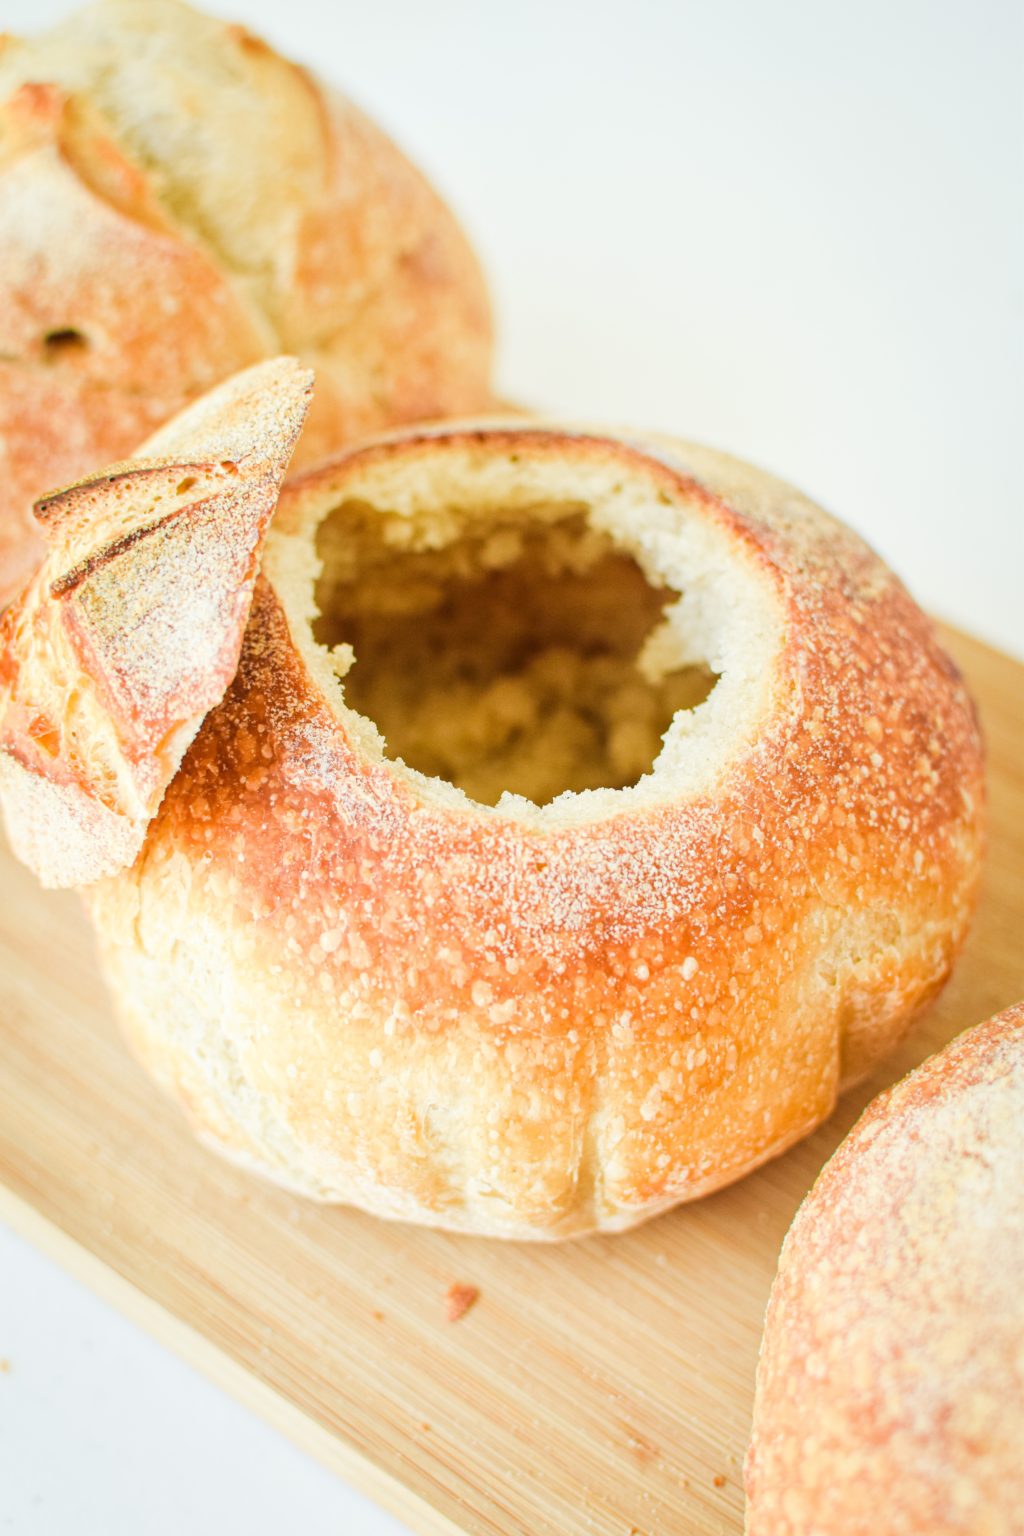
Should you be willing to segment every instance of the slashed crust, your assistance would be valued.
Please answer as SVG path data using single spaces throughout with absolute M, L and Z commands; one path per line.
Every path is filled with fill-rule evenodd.
M 186 239 L 163 213 L 143 170 L 131 161 L 88 102 L 49 85 L 28 83 L 0 107 L 0 391 L 0 605 L 42 557 L 43 545 L 31 519 L 31 503 L 48 488 L 129 453 L 162 422 L 211 385 L 274 350 L 264 325 L 208 254 Z

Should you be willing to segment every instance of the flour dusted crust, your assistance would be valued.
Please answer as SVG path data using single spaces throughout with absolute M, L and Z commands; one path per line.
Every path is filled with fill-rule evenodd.
M 357 436 L 393 423 L 480 409 L 489 403 L 491 331 L 487 296 L 476 260 L 454 219 L 427 183 L 379 129 L 343 98 L 246 31 L 171 0 L 100 0 L 33 40 L 0 39 L 0 605 L 14 594 L 43 554 L 29 509 L 40 493 L 130 453 L 157 426 L 213 384 L 263 357 L 289 351 L 316 368 L 319 392 L 299 454 L 308 463 Z
M 307 407 L 313 375 L 289 358 L 254 365 L 196 403 L 144 445 L 143 455 L 47 497 L 36 509 L 51 551 L 29 587 L 0 619 L 0 799 L 13 848 L 47 886 L 81 886 L 134 861 L 150 820 L 208 708 L 220 700 L 236 669 L 264 537 Z
M 978 727 L 962 682 L 908 593 L 861 541 L 783 483 L 713 451 L 665 440 L 614 437 L 548 424 L 483 422 L 369 444 L 285 486 L 266 548 L 237 672 L 171 781 L 135 864 L 86 892 L 110 983 L 130 1042 L 210 1143 L 297 1191 L 391 1215 L 490 1235 L 549 1238 L 624 1227 L 729 1182 L 802 1137 L 830 1112 L 838 1092 L 882 1057 L 946 978 L 969 921 L 979 872 L 984 798 Z M 434 628 L 482 570 L 497 593 L 536 544 L 535 566 L 568 594 L 627 554 L 653 588 L 673 594 L 644 655 L 648 672 L 705 667 L 715 685 L 674 716 L 654 765 L 630 787 L 588 787 L 541 804 L 510 794 L 489 805 L 392 755 L 371 721 L 347 706 L 362 664 L 342 632 L 358 606 L 380 601 L 359 632 L 395 645 L 403 611 L 425 601 L 422 649 L 445 662 Z M 332 653 L 316 611 L 316 596 L 344 627 Z M 485 604 L 476 633 L 484 650 L 504 621 Z M 601 618 L 609 638 L 628 623 L 625 607 Z
M 748 1536 L 876 1536 L 1018 1536 L 1024 1509 L 1024 1318 L 1020 1286 L 1024 1263 L 1024 1005 L 1018 1005 L 964 1035 L 872 1104 L 820 1176 L 787 1237 L 768 1311 L 759 1367 L 753 1437 L 747 1464 Z

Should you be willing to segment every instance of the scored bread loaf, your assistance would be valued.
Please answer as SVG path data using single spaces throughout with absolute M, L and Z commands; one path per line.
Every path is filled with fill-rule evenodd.
M 752 1440 L 747 1465 L 748 1536 L 1020 1536 L 1024 1524 L 1024 1159 L 1024 1004 L 967 1032 L 873 1102 L 822 1172 L 787 1235 L 769 1305 L 759 1365 Z
M 125 454 L 187 402 L 240 368 L 281 351 L 294 352 L 318 371 L 317 398 L 299 454 L 308 463 L 360 434 L 403 421 L 476 410 L 488 406 L 491 332 L 487 295 L 476 259 L 455 220 L 425 180 L 375 125 L 345 99 L 240 26 L 203 15 L 177 0 L 100 0 L 33 40 L 0 37 L 0 608 L 43 554 L 29 511 L 37 496 Z
M 285 484 L 267 540 L 235 676 L 193 740 L 157 809 L 146 799 L 131 826 L 152 815 L 134 863 L 82 814 L 71 859 L 20 824 L 47 807 L 3 794 L 14 844 L 49 883 L 84 884 L 104 967 L 130 1043 L 208 1142 L 297 1191 L 390 1215 L 505 1237 L 555 1237 L 624 1227 L 732 1180 L 805 1135 L 886 1051 L 946 978 L 973 909 L 985 802 L 977 722 L 962 682 L 904 587 L 856 536 L 776 479 L 704 447 L 537 422 L 469 422 L 380 439 Z M 89 804 L 106 803 L 89 755 L 73 755 L 72 720 L 47 745 L 56 766 L 18 758 L 24 777 L 70 783 Z M 42 620 L 11 640 L 25 678 L 51 667 Z M 103 665 L 78 652 L 77 704 L 109 711 Z M 219 608 L 196 637 L 219 656 Z M 56 566 L 38 611 L 65 600 Z M 80 534 L 105 526 L 100 495 Z M 116 628 L 121 598 L 113 585 L 108 619 Z M 201 704 L 225 681 L 217 668 Z

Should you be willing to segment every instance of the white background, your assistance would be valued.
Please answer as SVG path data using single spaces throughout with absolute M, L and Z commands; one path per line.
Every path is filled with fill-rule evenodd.
M 411 150 L 457 207 L 493 277 L 501 334 L 500 383 L 508 396 L 570 415 L 665 429 L 731 449 L 790 479 L 863 531 L 932 609 L 1024 656 L 1021 422 L 1024 399 L 1024 222 L 1022 218 L 1024 9 L 1016 0 L 776 0 L 634 0 L 628 5 L 521 0 L 498 7 L 483 0 L 243 0 L 211 7 L 244 20 L 343 85 Z M 381 1536 L 399 1529 L 11 1237 L 0 1243 L 0 1352 L 12 1365 L 0 1378 L 0 1527 L 30 1536 L 302 1532 Z M 53 0 L 0 0 L 0 23 L 12 31 L 39 28 L 66 8 Z

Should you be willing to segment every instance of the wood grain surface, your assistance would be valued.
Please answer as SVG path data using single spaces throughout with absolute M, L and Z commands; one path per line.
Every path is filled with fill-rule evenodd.
M 742 1530 L 741 1475 L 762 1317 L 782 1237 L 811 1180 L 871 1095 L 956 1034 L 1024 994 L 1024 667 L 970 639 L 947 635 L 980 703 L 989 746 L 992 823 L 985 895 L 966 953 L 944 997 L 914 1029 L 882 1074 L 842 1100 L 830 1122 L 800 1146 L 733 1188 L 624 1235 L 553 1247 L 502 1245 L 387 1224 L 354 1212 L 302 1203 L 222 1164 L 191 1141 L 177 1112 L 162 1100 L 120 1043 L 97 974 L 88 930 L 74 896 L 46 894 L 0 848 L 0 1214 L 194 1363 L 420 1532 L 550 1536 L 696 1536 Z M 445 1291 L 455 1281 L 480 1288 L 477 1303 L 456 1324 L 446 1321 Z

